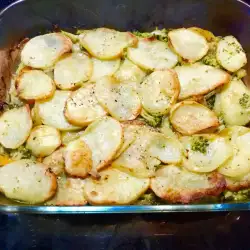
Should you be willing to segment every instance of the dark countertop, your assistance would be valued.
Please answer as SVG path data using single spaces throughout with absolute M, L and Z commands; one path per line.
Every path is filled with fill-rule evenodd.
M 250 244 L 249 238 L 250 232 L 250 212 L 236 212 L 232 213 L 192 213 L 170 214 L 124 215 L 44 215 L 4 214 L 0 215 L 0 250 L 29 250 L 33 249 L 48 250 L 118 250 L 182 250 L 250 250 Z M 2 8 L 14 0 L 0 0 L 0 8 Z

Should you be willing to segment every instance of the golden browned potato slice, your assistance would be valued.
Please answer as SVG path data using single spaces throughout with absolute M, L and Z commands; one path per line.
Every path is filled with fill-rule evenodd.
M 3 113 L 0 117 L 0 143 L 6 148 L 16 149 L 24 143 L 28 137 L 31 131 L 32 127 L 32 121 L 29 106 L 27 105 L 20 108 L 15 108 L 11 110 L 9 110 Z
M 176 72 L 180 83 L 180 92 L 179 99 L 181 100 L 185 99 L 189 97 L 197 96 L 206 94 L 218 87 L 229 82 L 230 80 L 230 75 L 226 72 L 222 70 L 208 65 L 205 65 L 198 63 L 194 64 L 186 65 L 174 67 Z
M 17 77 L 16 82 L 16 87 L 18 96 L 22 99 L 29 101 L 39 100 L 43 100 L 51 97 L 54 93 L 56 88 L 54 83 L 52 79 L 46 74 L 42 71 L 40 70 L 24 69 L 26 70 L 22 70 L 21 74 Z
M 178 56 L 170 50 L 170 49 L 167 44 L 167 43 L 160 41 L 156 39 L 148 38 L 144 38 L 146 39 L 139 39 L 138 46 L 135 48 L 128 48 L 128 53 L 127 55 L 130 60 L 137 65 L 142 68 L 146 70 L 164 70 L 172 68 L 178 63 Z
M 192 27 L 187 29 L 198 33 L 204 37 L 205 37 L 208 42 L 214 42 L 212 41 L 216 40 L 216 38 L 213 33 L 207 30 L 199 28 L 200 27 Z
M 215 113 L 206 107 L 196 102 L 192 101 L 185 101 L 178 103 L 172 107 L 170 114 L 170 121 L 174 128 L 179 132 L 184 135 L 191 135 L 199 132 L 206 129 L 219 126 L 219 122 L 217 117 L 216 117 Z
M 122 127 L 120 123 L 114 119 L 110 117 L 105 117 L 99 119 L 91 124 L 85 131 L 81 138 L 89 147 L 92 152 L 92 163 L 93 161 L 92 169 L 92 173 L 93 173 L 101 169 L 110 164 L 112 160 L 121 146 L 123 141 L 123 131 Z
M 116 169 L 110 168 L 100 172 L 100 177 L 97 181 L 91 178 L 86 179 L 84 187 L 84 192 L 85 196 L 89 203 L 96 205 L 121 205 L 130 204 L 137 200 L 148 188 L 150 183 L 149 179 L 145 178 L 140 179 L 132 176 Z
M 112 75 L 119 69 L 120 65 L 120 58 L 112 60 L 100 60 L 96 58 L 92 58 L 93 68 L 93 69 L 92 75 L 90 79 L 91 82 L 95 82 L 98 79 L 104 76 L 110 76 Z
M 233 156 L 221 166 L 218 170 L 220 173 L 226 176 L 234 178 L 242 177 L 244 175 L 249 173 L 250 171 L 250 150 L 249 152 L 250 144 L 250 129 L 245 127 L 239 126 L 233 126 L 225 129 L 220 133 L 223 137 L 224 136 L 229 139 L 233 149 Z
M 91 30 L 86 30 L 79 35 L 80 43 L 91 55 L 99 59 L 105 60 L 109 60 L 117 58 L 122 56 L 124 49 L 131 46 L 135 46 L 137 43 L 137 39 L 134 35 L 129 32 L 120 32 L 112 29 L 104 28 L 99 28 Z
M 64 115 L 64 111 L 66 103 L 72 92 L 70 91 L 65 91 L 57 90 L 52 98 L 45 102 L 36 102 L 38 115 L 41 119 L 43 124 L 54 127 L 60 130 L 65 131 L 79 130 L 80 128 L 69 123 L 66 119 Z
M 82 83 L 87 81 L 91 77 L 93 68 L 92 62 L 88 55 L 84 53 L 73 53 L 68 55 L 56 63 L 54 70 L 54 80 L 58 88 L 64 90 L 70 90 L 75 89 L 82 85 Z
M 53 153 L 61 144 L 61 137 L 60 133 L 56 128 L 45 125 L 41 125 L 33 128 L 27 141 L 26 146 L 27 148 L 31 150 L 32 154 L 36 156 L 37 157 L 44 157 L 49 155 Z
M 95 95 L 95 88 L 94 84 L 89 84 L 77 90 L 71 94 L 66 103 L 65 112 L 64 111 L 65 116 L 70 123 L 75 125 L 82 126 L 86 126 L 92 122 L 106 115 L 107 113 L 103 108 L 98 102 Z
M 174 49 L 176 53 L 180 55 L 181 57 L 189 62 L 194 62 L 199 60 L 204 56 L 207 54 L 209 47 L 205 37 L 197 32 L 191 29 L 179 28 L 181 29 L 175 29 L 171 31 L 168 33 L 169 41 L 171 45 Z
M 87 201 L 84 196 L 83 190 L 84 186 L 84 180 L 83 180 L 79 178 L 71 178 L 69 177 L 61 176 L 57 178 L 58 186 L 57 192 L 54 197 L 50 200 L 46 202 L 46 205 L 63 206 L 79 206 L 86 205 Z
M 85 178 L 91 170 L 92 166 L 92 153 L 90 149 L 86 143 L 82 140 L 78 139 L 69 143 L 66 147 L 64 151 L 65 166 L 65 170 L 69 175 L 77 177 Z
M 219 41 L 217 47 L 217 52 L 216 56 L 218 61 L 222 67 L 231 72 L 234 72 L 238 70 L 245 65 L 246 65 L 247 61 L 246 53 L 244 51 L 241 45 L 235 37 L 231 36 L 226 36 Z
M 41 203 L 47 200 L 52 197 L 55 193 L 57 188 L 57 183 L 55 175 L 50 172 L 43 163 L 38 163 L 31 160 L 20 160 L 6 165 L 0 168 L 0 189 L 3 194 L 7 197 L 11 199 L 26 203 L 33 204 Z
M 43 35 L 37 36 L 29 40 L 25 45 L 21 53 L 21 61 L 26 65 L 35 68 L 43 68 L 41 69 L 52 67 L 56 61 L 60 58 L 60 56 L 67 52 L 71 51 L 72 47 L 72 43 L 69 38 L 59 33 L 51 33 Z
M 110 76 L 106 76 L 97 80 L 95 87 L 95 94 L 98 101 L 114 118 L 120 121 L 132 120 L 136 118 L 140 114 L 141 110 L 141 102 L 138 95 L 135 90 L 133 84 L 117 82 L 115 78 Z
M 44 158 L 43 160 L 43 164 L 44 164 L 56 175 L 61 175 L 64 171 L 65 165 L 64 156 L 64 152 L 65 148 L 63 146 L 55 151 L 50 155 Z
M 177 75 L 174 71 L 170 70 L 164 70 L 160 71 L 155 71 L 148 76 L 142 83 L 137 85 L 137 90 L 141 99 L 143 108 L 147 111 L 152 114 L 160 115 L 167 114 L 173 104 L 177 101 L 179 94 L 180 90 L 180 86 Z
M 248 173 L 243 175 L 235 178 L 231 177 L 229 177 L 225 176 L 226 184 L 226 189 L 230 190 L 231 191 L 236 192 L 243 189 L 248 189 L 250 186 L 250 172 Z
M 186 151 L 187 159 L 183 162 L 183 166 L 189 170 L 194 172 L 198 172 L 202 173 L 211 172 L 223 165 L 233 154 L 233 149 L 228 140 L 224 137 L 213 134 L 200 134 L 202 135 L 186 136 L 180 139 Z
M 170 202 L 177 203 L 189 203 L 196 200 L 209 196 L 216 196 L 220 194 L 224 190 L 226 185 L 225 180 L 222 175 L 215 172 L 210 174 L 199 174 L 188 171 L 184 168 L 172 165 L 167 165 L 169 166 L 164 166 L 157 170 L 155 177 L 151 179 L 151 188 L 156 195 L 161 198 Z
M 250 120 L 250 91 L 248 87 L 244 84 L 242 80 L 235 78 L 233 78 L 231 82 L 223 87 L 222 91 L 220 92 L 218 97 L 216 97 L 216 107 L 215 111 L 218 115 L 223 114 L 223 119 L 227 125 L 246 125 Z
M 34 105 L 32 109 L 31 110 L 31 115 L 33 123 L 33 126 L 37 126 L 42 124 L 42 121 L 39 115 L 38 114 L 37 105 Z
M 146 72 L 141 69 L 135 64 L 130 61 L 131 60 L 125 59 L 119 69 L 115 74 L 114 76 L 121 82 L 125 82 L 132 83 L 130 82 L 140 83 L 146 75 Z

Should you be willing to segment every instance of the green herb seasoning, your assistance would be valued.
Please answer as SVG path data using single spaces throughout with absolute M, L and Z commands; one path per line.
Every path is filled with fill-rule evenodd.
M 217 95 L 213 95 L 207 99 L 206 102 L 207 106 L 209 109 L 213 109 L 214 107 L 216 96 Z
M 239 99 L 239 103 L 244 109 L 245 107 L 245 109 L 250 107 L 250 96 L 248 94 L 244 93 L 243 96 Z
M 209 146 L 209 142 L 208 139 L 205 138 L 201 136 L 199 137 L 194 137 L 192 141 L 191 148 L 193 151 L 197 151 L 204 154 L 207 153 L 207 147 Z

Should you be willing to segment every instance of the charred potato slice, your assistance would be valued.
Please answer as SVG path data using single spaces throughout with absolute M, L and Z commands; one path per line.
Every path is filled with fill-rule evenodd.
M 63 35 L 59 33 L 51 33 L 43 35 L 37 36 L 29 40 L 25 45 L 21 52 L 21 61 L 27 66 L 44 69 L 47 68 L 52 67 L 59 58 L 65 53 L 71 51 L 72 47 L 72 43 L 70 39 Z
M 130 204 L 137 200 L 148 188 L 150 183 L 148 179 L 144 178 L 142 179 L 131 176 L 130 175 L 116 169 L 110 168 L 100 172 L 100 177 L 97 181 L 91 178 L 86 179 L 86 182 L 84 186 L 84 193 L 86 198 L 90 204 L 97 205 L 121 205 Z
M 19 201 L 25 203 L 34 204 L 41 203 L 47 200 L 52 197 L 55 193 L 57 188 L 57 183 L 55 175 L 49 172 L 45 165 L 29 160 L 20 160 L 6 165 L 0 168 L 0 189 L 3 194 L 7 197 L 11 199 Z
M 61 144 L 61 137 L 60 133 L 56 128 L 45 125 L 41 125 L 33 128 L 27 141 L 26 146 L 32 153 L 34 155 L 37 157 L 44 157 L 49 155 L 53 153 Z
M 0 142 L 5 148 L 14 149 L 18 148 L 20 146 L 25 142 L 29 135 L 31 131 L 32 127 L 32 121 L 29 106 L 27 105 L 22 107 L 12 109 L 5 112 L 0 116 Z
M 217 196 L 224 190 L 226 185 L 225 180 L 222 175 L 215 172 L 210 174 L 199 174 L 188 171 L 184 168 L 173 165 L 167 165 L 169 166 L 164 166 L 157 170 L 155 177 L 151 179 L 151 188 L 156 195 L 162 199 L 166 200 L 173 203 L 189 203 L 208 196 Z
M 178 103 L 171 109 L 170 116 L 170 121 L 174 128 L 179 132 L 184 135 L 191 135 L 202 131 L 203 130 L 213 127 L 215 127 L 219 126 L 219 122 L 217 117 L 216 117 L 215 113 L 206 107 L 196 102 L 192 101 L 184 101 L 179 103 Z

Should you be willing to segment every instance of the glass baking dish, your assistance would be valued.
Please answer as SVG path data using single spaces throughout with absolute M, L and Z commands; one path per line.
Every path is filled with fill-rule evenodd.
M 5 54 L 11 56 L 13 46 L 26 36 L 31 36 L 60 27 L 69 31 L 76 28 L 88 28 L 101 27 L 105 26 L 122 30 L 131 30 L 150 31 L 156 28 L 171 28 L 197 26 L 210 30 L 216 34 L 223 35 L 233 34 L 239 39 L 247 54 L 248 60 L 250 60 L 250 5 L 240 0 L 169 0 L 95 0 L 90 1 L 86 0 L 19 0 L 6 8 L 0 12 L 0 61 Z M 203 203 L 186 205 L 145 205 L 113 206 L 29 206 L 11 202 L 2 196 L 0 196 L 0 212 L 6 212 L 45 213 L 49 214 L 62 213 L 148 213 L 183 212 L 226 211 L 250 210 L 250 201 L 225 203 L 211 203 L 207 204 Z M 1 61 L 0 71 L 5 73 L 0 80 L 0 84 L 7 84 L 8 72 L 3 68 L 11 66 L 4 61 Z M 3 98 L 4 94 L 0 87 L 0 98 Z M 248 75 L 250 75 L 250 67 L 247 67 Z M 248 84 L 248 77 L 245 82 Z

